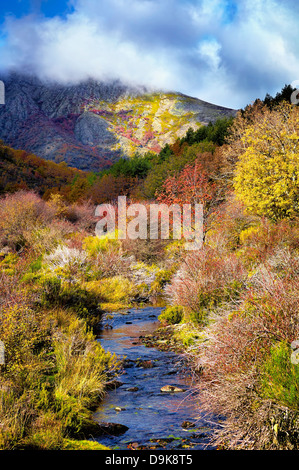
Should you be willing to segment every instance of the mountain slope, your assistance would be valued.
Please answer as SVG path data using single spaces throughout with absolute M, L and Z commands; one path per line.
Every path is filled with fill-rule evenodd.
M 89 174 L 75 168 L 68 167 L 65 163 L 57 164 L 51 161 L 48 161 L 22 150 L 16 150 L 6 146 L 0 141 L 0 195 L 9 192 L 14 192 L 17 190 L 34 190 L 42 196 L 52 191 L 64 191 L 68 186 L 69 190 L 73 189 L 74 184 L 80 180 L 87 180 Z
M 123 156 L 132 156 L 137 150 L 140 154 L 149 151 L 158 152 L 165 143 L 172 143 L 178 137 L 183 136 L 189 127 L 195 128 L 221 117 L 235 115 L 235 110 L 221 107 L 177 93 L 150 93 L 145 89 L 126 86 L 117 81 L 108 83 L 104 83 L 93 80 L 70 86 L 42 82 L 35 77 L 19 75 L 15 73 L 3 78 L 6 89 L 6 104 L 0 107 L 0 137 L 7 144 L 15 148 L 22 149 L 57 163 L 64 161 L 69 165 L 87 171 L 97 171 L 108 166 Z

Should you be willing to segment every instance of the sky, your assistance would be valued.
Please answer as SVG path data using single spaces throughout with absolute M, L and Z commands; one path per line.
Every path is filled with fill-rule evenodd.
M 299 27 L 299 2 L 293 0 L 198 0 L 0 0 L 0 72 L 14 70 L 37 74 L 41 79 L 54 80 L 65 84 L 78 82 L 91 78 L 102 80 L 119 79 L 125 83 L 145 86 L 154 90 L 181 92 L 215 104 L 233 108 L 241 108 L 259 98 L 263 99 L 268 92 L 273 96 L 286 84 L 299 80 Z

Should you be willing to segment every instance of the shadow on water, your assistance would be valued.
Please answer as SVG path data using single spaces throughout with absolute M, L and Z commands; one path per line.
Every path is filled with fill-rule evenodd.
M 104 318 L 102 331 L 99 336 L 99 340 L 105 350 L 114 353 L 125 359 L 123 372 L 119 377 L 121 385 L 108 392 L 93 418 L 100 423 L 118 423 L 128 428 L 124 433 L 118 436 L 113 436 L 107 432 L 98 438 L 99 442 L 113 449 L 139 449 L 148 448 L 181 449 L 185 448 L 200 449 L 209 448 L 209 437 L 212 430 L 202 418 L 197 404 L 191 377 L 184 366 L 184 361 L 182 356 L 173 352 L 160 351 L 155 348 L 145 346 L 141 341 L 140 337 L 153 333 L 159 326 L 158 317 L 162 309 L 157 307 L 148 307 L 140 309 L 131 309 L 125 312 L 118 312 Z M 167 385 L 175 386 L 184 391 L 176 392 L 162 392 L 161 388 Z

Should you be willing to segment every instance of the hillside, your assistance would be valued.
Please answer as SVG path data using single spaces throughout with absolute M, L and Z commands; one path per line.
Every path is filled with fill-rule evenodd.
M 61 191 L 65 186 L 70 186 L 76 181 L 81 178 L 87 178 L 88 174 L 74 168 L 69 167 L 64 163 L 57 164 L 28 153 L 22 150 L 16 150 L 4 145 L 0 140 L 0 194 L 8 192 L 13 192 L 19 190 L 33 190 L 42 195 L 52 190 Z
M 167 143 L 173 143 L 177 137 L 183 136 L 190 126 L 195 129 L 201 124 L 212 122 L 221 117 L 235 115 L 234 110 L 218 106 L 177 93 L 151 93 L 143 88 L 133 88 L 117 82 L 104 83 L 92 80 L 76 85 L 68 86 L 42 82 L 35 77 L 14 74 L 2 78 L 5 84 L 6 96 L 6 105 L 0 107 L 0 138 L 8 145 L 17 149 L 21 149 L 57 163 L 64 161 L 70 166 L 87 171 L 96 171 L 106 168 L 123 156 L 132 156 L 137 150 L 140 154 L 149 151 L 158 152 Z

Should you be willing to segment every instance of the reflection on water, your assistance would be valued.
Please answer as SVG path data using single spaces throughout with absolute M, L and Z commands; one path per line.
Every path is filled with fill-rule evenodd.
M 123 424 L 129 428 L 122 436 L 101 436 L 98 441 L 112 448 L 125 449 L 132 443 L 136 443 L 140 446 L 153 445 L 153 441 L 164 439 L 163 448 L 182 448 L 189 445 L 194 449 L 201 449 L 206 448 L 209 438 L 209 431 L 204 420 L 200 417 L 191 377 L 187 376 L 182 356 L 171 352 L 161 352 L 154 348 L 148 348 L 140 342 L 140 337 L 154 332 L 159 324 L 157 319 L 162 309 L 155 307 L 149 307 L 141 309 L 132 309 L 125 314 L 120 312 L 103 321 L 103 329 L 99 339 L 104 349 L 125 358 L 126 367 L 119 378 L 123 385 L 108 393 L 93 417 L 99 422 L 110 422 Z M 184 392 L 170 393 L 165 393 L 160 390 L 164 385 L 174 385 L 184 390 Z M 194 427 L 186 429 L 181 426 L 184 421 L 194 423 Z

